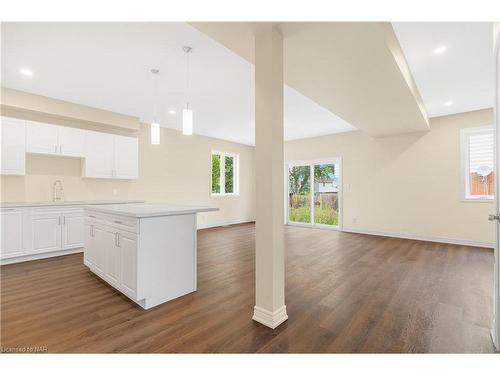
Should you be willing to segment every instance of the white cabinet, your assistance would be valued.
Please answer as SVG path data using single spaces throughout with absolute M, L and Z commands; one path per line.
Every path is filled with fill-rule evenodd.
M 85 159 L 83 167 L 83 177 L 104 178 L 112 178 L 114 175 L 114 136 L 110 134 L 91 131 L 85 131 L 84 146 Z
M 84 240 L 84 219 L 83 210 L 80 208 L 55 209 L 51 208 L 49 209 L 38 209 L 33 212 L 31 216 L 31 252 L 34 253 L 48 252 L 82 247 Z
M 135 299 L 137 292 L 137 239 L 136 234 L 122 230 L 114 226 L 90 219 L 86 226 L 84 259 L 84 263 L 92 269 L 97 274 L 114 287 L 130 297 Z
M 26 130 L 25 121 L 13 118 L 2 117 L 1 126 L 1 175 L 25 175 L 25 169 L 26 135 L 25 137 Z
M 74 212 L 62 212 L 62 248 L 74 248 L 83 246 L 84 238 L 84 217 L 82 209 Z
M 120 252 L 121 261 L 120 262 L 121 270 L 120 287 L 126 294 L 135 296 L 137 292 L 137 241 L 136 236 L 126 232 L 120 232 L 116 235 L 118 236 L 117 241 Z
M 59 127 L 58 132 L 58 138 L 59 150 L 60 154 L 65 156 L 82 157 L 84 156 L 84 139 L 85 131 L 80 129 L 68 127 Z
M 85 135 L 84 147 L 85 159 L 82 173 L 83 177 L 100 178 L 134 179 L 138 177 L 138 138 L 121 136 L 91 131 L 87 131 Z
M 61 227 L 61 218 L 60 214 L 56 212 L 57 213 L 36 213 L 32 215 L 31 229 L 32 237 L 31 241 L 32 245 L 31 249 L 33 253 L 54 251 L 62 249 L 62 241 L 61 236 L 62 232 Z
M 85 207 L 85 216 L 87 231 L 84 247 L 84 263 L 90 270 L 145 309 L 153 307 L 196 290 L 196 213 L 138 218 L 102 212 L 100 208 Z
M 83 157 L 84 153 L 83 144 L 85 131 L 80 129 L 54 125 L 37 122 L 28 121 L 26 133 L 26 151 L 32 153 L 54 155 L 64 156 Z
M 138 176 L 138 142 L 137 138 L 122 136 L 114 136 L 114 150 L 115 172 L 115 177 L 125 179 L 136 179 Z
M 103 277 L 105 273 L 106 259 L 106 255 L 104 251 L 97 251 L 105 243 L 106 239 L 106 233 L 103 229 L 92 224 L 85 224 L 85 242 L 87 249 L 84 253 L 84 264 L 93 264 L 94 270 L 99 276 Z
M 23 253 L 23 211 L 15 209 L 1 209 L 1 258 L 3 259 L 18 256 Z
M 27 121 L 26 138 L 26 151 L 31 153 L 48 154 L 58 154 L 58 126 L 36 122 Z
M 7 175 L 25 175 L 25 156 L 26 152 L 38 154 L 83 158 L 82 173 L 83 177 L 102 178 L 131 179 L 138 179 L 138 139 L 134 137 L 123 136 L 37 122 L 2 117 L 1 140 L 1 173 Z

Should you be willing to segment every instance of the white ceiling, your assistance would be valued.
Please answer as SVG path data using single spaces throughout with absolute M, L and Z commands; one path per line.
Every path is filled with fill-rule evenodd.
M 186 23 L 2 23 L 2 86 L 109 110 L 138 117 L 145 123 L 153 122 L 157 118 L 162 126 L 180 130 L 182 109 L 188 99 L 194 114 L 194 133 L 246 144 L 254 144 L 254 70 L 253 65 Z M 284 104 L 285 136 L 287 140 L 353 130 L 349 124 L 293 89 L 285 86 Z M 182 50 L 183 45 L 194 47 L 190 57 L 190 89 L 187 95 L 186 66 L 186 57 Z M 19 75 L 19 68 L 27 68 L 34 72 L 32 78 Z M 150 72 L 150 68 L 158 68 L 161 75 L 155 76 Z M 172 109 L 177 110 L 174 116 L 167 112 Z
M 493 107 L 494 99 L 494 92 L 493 85 L 494 79 L 493 56 L 493 32 L 492 23 L 463 23 L 393 23 L 393 27 L 397 36 L 429 116 L 433 117 Z M 445 51 L 438 54 L 434 53 L 434 49 L 445 46 Z M 451 100 L 452 105 L 444 105 Z

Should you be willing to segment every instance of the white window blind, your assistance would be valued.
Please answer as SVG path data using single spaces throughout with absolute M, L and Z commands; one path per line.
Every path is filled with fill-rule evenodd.
M 464 199 L 469 200 L 490 200 L 494 198 L 494 167 L 494 138 L 493 127 L 487 126 L 488 127 L 469 128 L 461 130 L 462 178 Z
M 493 170 L 494 166 L 494 145 L 493 130 L 487 130 L 474 134 L 470 134 L 469 139 L 469 166 L 470 172 L 477 172 L 486 167 Z

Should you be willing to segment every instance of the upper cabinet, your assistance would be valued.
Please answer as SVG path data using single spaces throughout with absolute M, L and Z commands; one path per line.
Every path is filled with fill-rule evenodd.
M 25 156 L 26 152 L 38 154 L 75 157 L 82 158 L 82 173 L 83 177 L 102 178 L 131 179 L 138 179 L 138 139 L 134 137 L 123 136 L 68 127 L 23 120 L 12 118 L 2 117 L 1 128 L 1 175 L 25 175 Z
M 79 157 L 85 156 L 84 151 L 84 137 L 85 131 L 80 129 L 68 127 L 59 127 L 58 134 L 59 151 L 61 155 Z
M 132 179 L 138 178 L 138 139 L 134 137 L 121 136 L 91 131 L 87 131 L 84 140 L 84 151 L 86 156 L 84 161 L 82 173 L 84 177 L 101 178 Z
M 24 120 L 12 118 L 2 117 L 1 120 L 1 175 L 25 175 L 25 137 L 26 128 Z
M 130 179 L 134 179 L 138 178 L 138 139 L 136 138 L 124 136 L 114 136 L 114 150 L 115 172 L 115 178 Z
M 36 122 L 28 121 L 26 132 L 26 151 L 32 153 L 66 156 L 80 157 L 84 157 L 83 140 L 85 131 L 80 129 L 60 126 Z

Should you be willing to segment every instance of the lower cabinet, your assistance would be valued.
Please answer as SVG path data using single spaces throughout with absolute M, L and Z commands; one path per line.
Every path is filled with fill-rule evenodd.
M 1 252 L 0 254 L 2 259 L 18 256 L 22 255 L 24 250 L 23 247 L 23 211 L 15 209 L 2 209 L 1 214 Z
M 100 223 L 95 223 L 91 221 L 85 224 L 85 240 L 84 263 L 96 273 L 114 287 L 122 292 L 132 298 L 136 298 L 137 290 L 137 235 L 133 233 Z
M 125 232 L 119 233 L 118 242 L 121 253 L 121 276 L 120 283 L 121 287 L 125 292 L 127 294 L 136 295 L 137 291 L 137 241 L 136 237 Z
M 124 215 L 120 215 L 86 207 L 85 212 L 85 229 L 84 262 L 87 267 L 111 286 L 119 291 L 143 308 L 148 309 L 173 299 L 195 291 L 197 283 L 196 272 L 197 263 L 196 258 L 197 251 L 196 242 L 196 214 L 169 215 L 158 217 L 135 218 Z
M 77 206 L 67 207 L 58 207 L 54 206 L 50 208 L 1 208 L 1 260 L 19 257 L 39 256 L 41 254 L 83 247 L 84 241 L 84 217 L 83 208 Z
M 56 212 L 54 213 L 36 213 L 32 215 L 31 226 L 31 234 L 32 252 L 45 252 L 56 251 L 62 249 L 61 245 L 62 241 L 61 217 L 60 213 Z
M 62 248 L 74 248 L 83 246 L 84 238 L 84 215 L 82 210 L 79 210 L 75 212 L 63 212 L 61 217 L 62 223 L 61 227 L 62 229 Z

